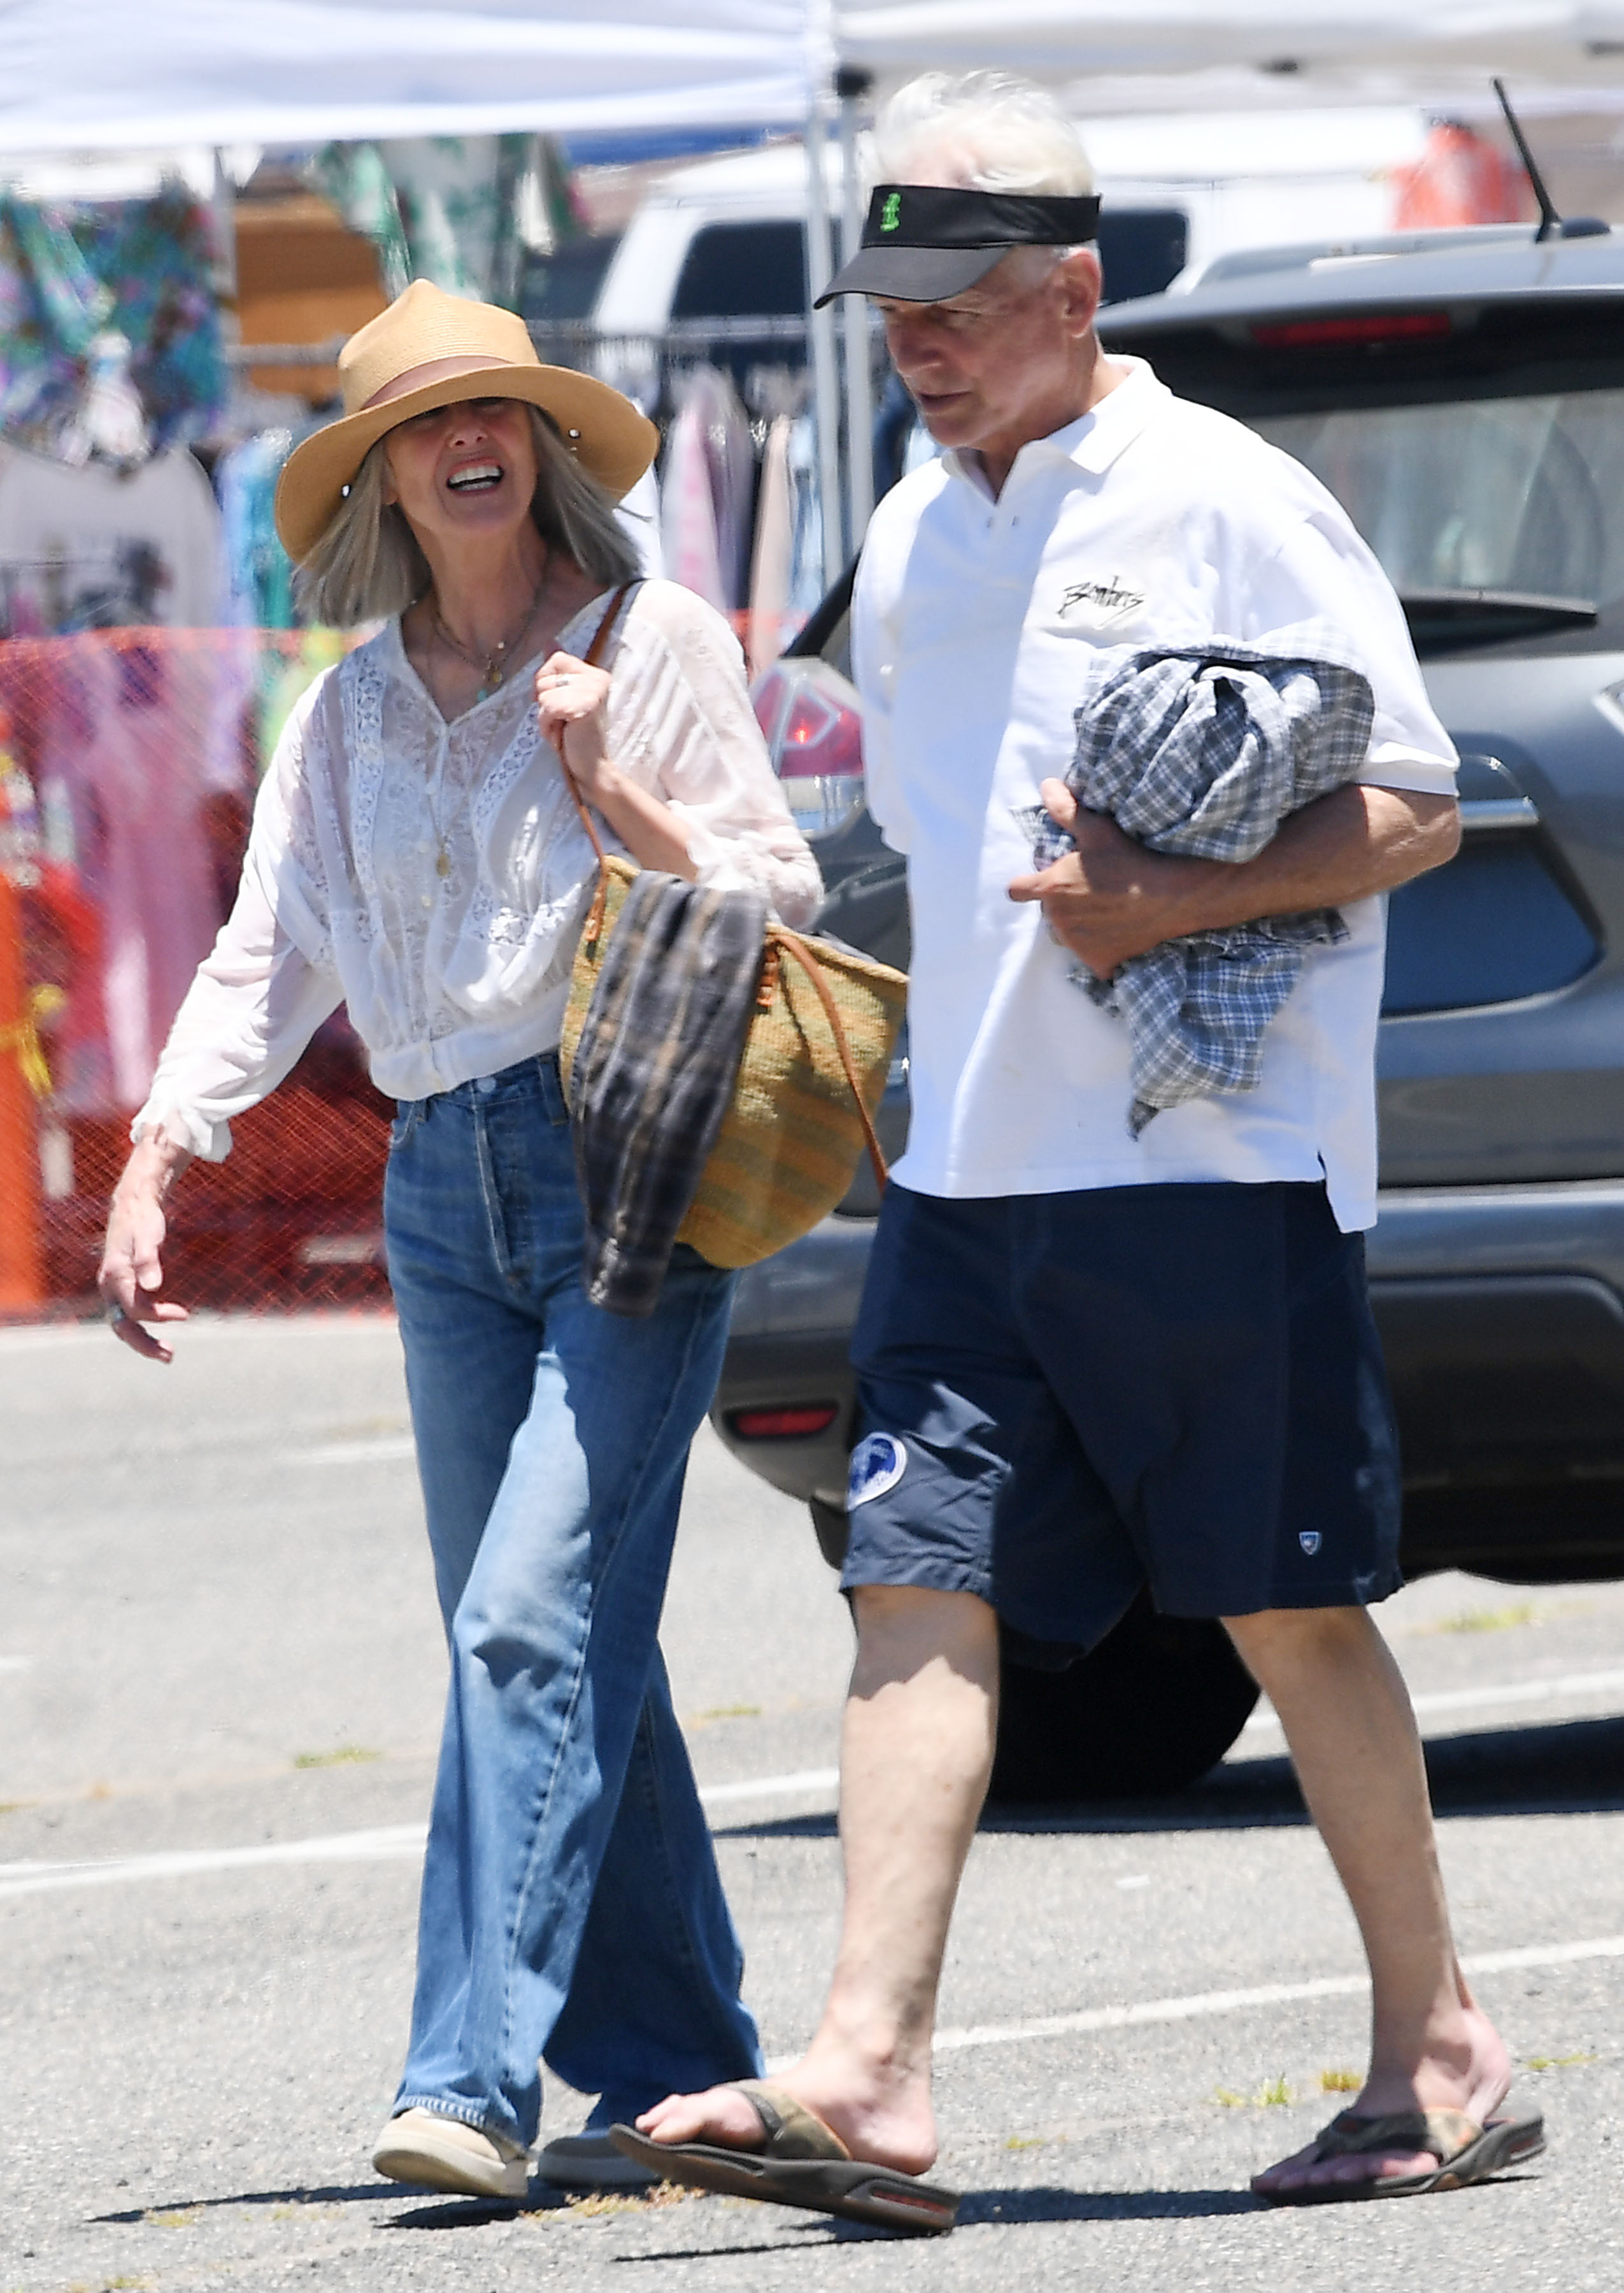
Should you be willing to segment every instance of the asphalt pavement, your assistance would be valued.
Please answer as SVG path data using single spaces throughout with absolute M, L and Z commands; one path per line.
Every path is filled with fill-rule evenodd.
M 1518 2091 L 1547 2113 L 1550 2153 L 1515 2180 L 1430 2200 L 1274 2213 L 1245 2194 L 1249 2172 L 1308 2137 L 1361 2062 L 1367 2005 L 1355 1935 L 1264 1711 L 1215 1776 L 1177 1801 L 988 1820 L 971 1860 L 943 1988 L 941 2176 L 967 2192 L 949 2240 L 899 2241 L 772 2208 L 699 2197 L 564 2204 L 537 2185 L 521 2210 L 417 2195 L 376 2180 L 367 2162 L 397 2078 L 408 2007 L 416 1877 L 444 1677 L 392 1325 L 372 1317 L 195 1324 L 167 1372 L 138 1363 L 100 1329 L 0 1333 L 0 2293 L 326 2286 L 488 2293 L 508 2283 L 658 2289 L 1105 2288 L 1616 2289 L 1624 2214 L 1624 1586 L 1509 1587 L 1452 1576 L 1410 1587 L 1381 1612 L 1422 1711 L 1462 1949 L 1519 2062 Z M 771 2055 L 790 2054 L 812 2026 L 835 1934 L 839 1879 L 832 1779 L 851 1631 L 803 1514 L 733 1464 L 707 1431 L 696 1446 L 666 1626 L 667 1654 L 749 1958 L 747 1989 Z M 549 2087 L 545 2131 L 579 2124 L 581 2098 Z

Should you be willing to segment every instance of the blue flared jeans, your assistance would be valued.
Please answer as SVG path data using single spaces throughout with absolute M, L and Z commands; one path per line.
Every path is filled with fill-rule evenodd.
M 540 2119 L 540 2057 L 570 2086 L 601 2097 L 591 2124 L 634 2115 L 659 2097 L 758 2070 L 756 2029 L 738 1997 L 742 1959 L 656 1641 L 691 1440 L 715 1390 L 727 1326 L 732 1279 L 679 1248 L 653 1317 L 629 1321 L 589 1305 L 579 1284 L 583 1235 L 568 1120 L 554 1058 L 544 1056 L 399 1109 L 385 1187 L 385 1226 L 430 1539 L 451 1659 L 448 1703 L 424 1874 L 412 2034 L 395 2111 L 420 2105 L 528 2145 Z

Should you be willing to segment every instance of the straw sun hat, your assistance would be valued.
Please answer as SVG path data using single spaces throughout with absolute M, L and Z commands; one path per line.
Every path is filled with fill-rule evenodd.
M 590 377 L 540 363 L 521 319 L 496 306 L 451 296 L 426 280 L 416 280 L 384 312 L 349 338 L 337 361 L 345 413 L 305 440 L 288 458 L 277 489 L 274 520 L 280 539 L 296 563 L 309 554 L 341 506 L 344 491 L 373 444 L 391 429 L 423 412 L 475 396 L 521 399 L 547 412 L 583 467 L 618 500 L 651 464 L 658 443 L 657 428 L 622 394 Z

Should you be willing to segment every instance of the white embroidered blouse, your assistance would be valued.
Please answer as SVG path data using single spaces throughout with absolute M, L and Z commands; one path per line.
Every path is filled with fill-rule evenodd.
M 542 741 L 528 670 L 448 724 L 408 661 L 396 621 L 315 682 L 290 717 L 259 793 L 237 903 L 177 1015 L 133 1138 L 158 1123 L 210 1161 L 230 1152 L 230 1121 L 271 1092 L 341 1000 L 367 1049 L 377 1088 L 400 1100 L 424 1098 L 557 1047 L 575 946 L 597 867 L 553 749 Z M 618 766 L 678 815 L 702 885 L 761 890 L 785 923 L 804 925 L 821 896 L 817 863 L 792 821 L 750 706 L 739 646 L 720 615 L 688 590 L 657 579 L 637 587 L 610 642 L 608 750 Z M 560 633 L 561 649 L 584 654 L 606 607 L 598 597 Z

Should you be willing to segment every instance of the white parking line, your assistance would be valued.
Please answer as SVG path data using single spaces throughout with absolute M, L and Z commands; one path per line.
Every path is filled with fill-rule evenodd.
M 27 1861 L 0 1865 L 0 1899 L 70 1888 L 95 1887 L 147 1879 L 182 1878 L 220 1871 L 272 1865 L 398 1860 L 421 1855 L 427 1827 L 416 1823 L 256 1846 L 163 1851 L 85 1862 Z M 745 1801 L 802 1797 L 832 1793 L 837 1786 L 838 1770 L 829 1768 L 726 1782 L 700 1789 L 700 1799 L 707 1807 L 731 1805 Z
M 322 1466 L 406 1460 L 415 1456 L 415 1443 L 410 1434 L 339 1441 L 286 1453 L 284 1462 Z
M 1514 1682 L 1486 1683 L 1465 1689 L 1418 1694 L 1410 1698 L 1418 1717 L 1482 1706 L 1528 1705 L 1594 1694 L 1615 1694 L 1624 1690 L 1624 1669 L 1602 1672 L 1563 1674 Z M 1243 1734 L 1280 1730 L 1281 1723 L 1273 1710 L 1264 1706 L 1253 1713 L 1245 1724 Z
M 1017 2023 L 979 2026 L 938 2032 L 934 2043 L 937 2052 L 952 2052 L 1150 2024 L 1174 2022 L 1366 1992 L 1369 1980 L 1361 1973 L 1092 2008 Z M 1542 1968 L 1624 1957 L 1624 1934 L 1579 1941 L 1481 1953 L 1464 1957 L 1460 1964 L 1473 1976 Z

